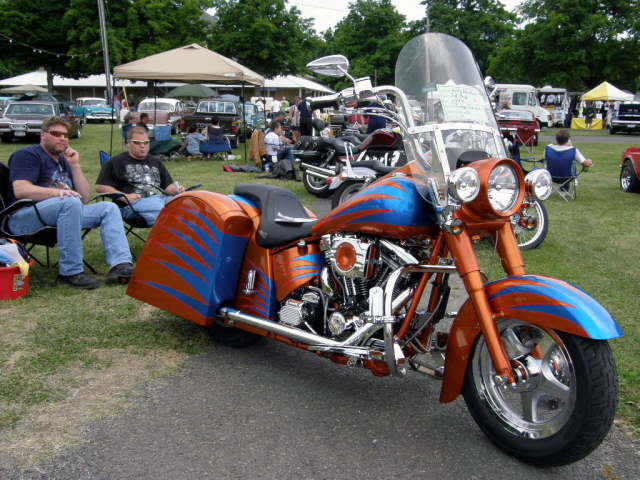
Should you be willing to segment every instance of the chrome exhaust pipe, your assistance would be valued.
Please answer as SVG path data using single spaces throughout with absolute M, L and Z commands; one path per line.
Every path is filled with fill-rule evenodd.
M 302 343 L 310 346 L 310 351 L 315 346 L 319 348 L 330 347 L 345 347 L 355 345 L 363 338 L 372 334 L 372 330 L 379 329 L 381 325 L 376 325 L 372 323 L 367 323 L 358 329 L 344 341 L 340 342 L 336 341 L 308 332 L 251 315 L 226 307 L 219 309 L 218 316 L 222 319 L 240 323 L 279 335 L 294 341 Z
M 308 170 L 314 173 L 320 174 L 324 174 L 328 176 L 335 176 L 336 174 L 335 169 L 331 168 L 325 168 L 310 164 L 302 162 L 301 161 L 300 166 L 304 171 Z

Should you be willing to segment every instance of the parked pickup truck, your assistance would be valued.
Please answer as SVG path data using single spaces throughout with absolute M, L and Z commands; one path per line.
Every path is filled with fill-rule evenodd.
M 241 122 L 240 105 L 233 101 L 214 98 L 209 99 L 203 99 L 199 101 L 195 112 L 184 116 L 183 121 L 184 129 L 187 130 L 194 124 L 199 130 L 211 124 L 214 117 L 218 119 L 232 148 L 237 148 L 239 139 L 239 130 Z
M 3 143 L 10 143 L 14 138 L 21 139 L 26 139 L 36 141 L 40 134 L 42 122 L 46 119 L 52 116 L 61 116 L 70 123 L 71 127 L 70 134 L 71 138 L 79 138 L 81 134 L 82 123 L 78 117 L 69 115 L 62 103 L 45 101 L 12 101 L 7 104 L 3 113 L 0 117 L 0 137 Z

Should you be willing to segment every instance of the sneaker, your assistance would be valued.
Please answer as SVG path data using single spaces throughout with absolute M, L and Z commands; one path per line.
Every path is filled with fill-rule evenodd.
M 106 278 L 106 284 L 113 284 L 117 283 L 124 284 L 128 283 L 133 273 L 134 269 L 132 263 L 122 263 L 112 267 L 109 271 Z
M 88 290 L 97 288 L 99 284 L 95 279 L 87 275 L 83 271 L 82 273 L 67 276 L 59 275 L 58 280 L 79 289 L 84 289 Z

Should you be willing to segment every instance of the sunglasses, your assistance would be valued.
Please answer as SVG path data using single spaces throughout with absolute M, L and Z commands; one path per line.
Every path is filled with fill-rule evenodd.
M 55 137 L 60 138 L 60 137 L 69 138 L 69 133 L 60 131 L 49 131 L 45 133 L 47 133 Z
M 150 140 L 132 140 L 130 141 L 136 145 L 146 145 L 150 144 Z

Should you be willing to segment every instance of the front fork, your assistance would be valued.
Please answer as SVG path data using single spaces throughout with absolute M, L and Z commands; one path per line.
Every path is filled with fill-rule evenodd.
M 445 233 L 445 239 L 475 310 L 484 337 L 497 375 L 505 382 L 515 383 L 515 376 L 508 356 L 505 350 L 487 297 L 484 288 L 484 281 L 469 234 L 464 231 L 459 234 Z M 510 276 L 524 275 L 524 262 L 520 251 L 517 245 L 510 222 L 506 222 L 496 233 L 496 244 L 505 272 Z

